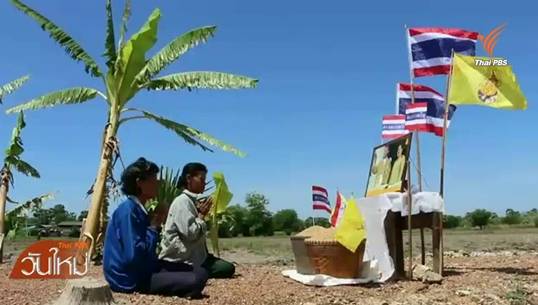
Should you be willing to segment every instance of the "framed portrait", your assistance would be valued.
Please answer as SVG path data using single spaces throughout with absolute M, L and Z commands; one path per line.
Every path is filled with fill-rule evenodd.
M 374 148 L 371 161 L 369 175 L 366 188 L 365 197 L 374 196 L 390 192 L 403 192 L 405 186 L 407 167 L 407 163 L 411 146 L 412 134 L 408 134 L 378 146 Z

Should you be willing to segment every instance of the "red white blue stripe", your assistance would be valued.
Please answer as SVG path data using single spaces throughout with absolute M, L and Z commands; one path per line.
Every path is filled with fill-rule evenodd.
M 427 76 L 445 74 L 449 74 L 451 62 L 451 55 L 452 51 L 465 55 L 474 56 L 476 44 L 479 34 L 478 32 L 473 32 L 460 29 L 448 28 L 410 28 L 408 31 L 408 41 L 411 63 L 411 68 L 415 77 Z
M 438 136 L 443 136 L 443 129 L 445 105 L 444 96 L 432 88 L 423 85 L 413 84 L 413 92 L 411 89 L 411 84 L 403 83 L 397 83 L 397 108 L 399 114 L 407 114 L 407 109 L 410 107 L 413 93 L 415 97 L 415 105 L 424 103 L 427 104 L 426 114 L 424 119 L 426 120 L 425 125 L 418 131 L 430 132 L 434 133 Z M 456 109 L 455 105 L 449 105 L 449 112 L 448 114 L 447 129 L 450 124 L 450 122 Z M 424 109 L 417 106 L 414 108 Z
M 328 193 L 326 189 L 322 187 L 318 186 L 312 186 L 313 198 L 313 209 L 316 210 L 324 210 L 330 213 L 332 212 L 330 205 L 330 203 L 328 197 Z
M 415 103 L 407 105 L 406 114 L 406 121 L 405 125 L 407 130 L 412 131 L 428 131 L 427 116 L 427 109 L 428 103 Z
M 385 139 L 394 139 L 408 134 L 409 132 L 405 127 L 406 115 L 387 115 L 383 116 L 383 122 L 382 120 L 383 125 L 382 138 Z

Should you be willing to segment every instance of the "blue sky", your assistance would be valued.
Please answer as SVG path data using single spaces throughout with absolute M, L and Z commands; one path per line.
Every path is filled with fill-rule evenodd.
M 243 202 L 246 192 L 259 191 L 269 197 L 271 211 L 294 207 L 302 217 L 325 215 L 311 210 L 311 184 L 328 187 L 332 201 L 337 188 L 345 194 L 363 195 L 373 146 L 380 144 L 381 116 L 394 112 L 396 82 L 409 80 L 407 52 L 404 25 L 457 27 L 486 33 L 501 23 L 509 24 L 498 40 L 495 55 L 507 57 L 529 102 L 528 111 L 503 111 L 473 106 L 459 107 L 449 133 L 446 172 L 446 203 L 449 214 L 461 214 L 476 208 L 486 208 L 503 214 L 506 207 L 525 211 L 537 207 L 534 190 L 538 184 L 538 145 L 534 136 L 537 98 L 538 40 L 534 38 L 538 21 L 535 17 L 537 6 L 531 1 L 468 1 L 454 0 L 448 5 L 433 1 L 246 1 L 161 1 L 133 1 L 133 16 L 129 24 L 130 35 L 136 31 L 156 6 L 162 10 L 158 42 L 151 55 L 179 34 L 193 28 L 211 24 L 219 26 L 216 37 L 188 53 L 163 73 L 193 70 L 214 70 L 248 75 L 260 79 L 259 88 L 252 90 L 142 93 L 131 104 L 198 128 L 240 148 L 249 154 L 244 160 L 224 152 L 205 153 L 149 121 L 136 121 L 123 126 L 119 134 L 124 160 L 129 163 L 141 155 L 160 164 L 177 168 L 190 161 L 202 161 L 213 171 L 223 171 L 235 196 L 233 202 Z M 24 158 L 40 170 L 43 179 L 35 180 L 18 175 L 11 197 L 21 200 L 47 192 L 56 192 L 56 199 L 48 204 L 62 203 L 75 212 L 87 208 L 89 201 L 84 197 L 96 174 L 102 130 L 106 119 L 105 102 L 97 99 L 82 105 L 61 107 L 25 113 L 28 125 L 22 134 L 26 150 Z M 84 73 L 82 65 L 73 61 L 30 19 L 15 9 L 5 0 L 0 5 L 0 26 L 3 30 L 0 64 L 0 84 L 29 73 L 31 78 L 27 85 L 4 101 L 3 110 L 44 93 L 73 86 L 93 86 L 103 89 L 101 81 Z M 28 4 L 67 30 L 103 67 L 104 1 L 27 0 Z M 429 191 L 438 191 L 441 139 L 427 133 L 421 137 L 424 173 Z M 4 115 L 0 129 L 0 144 L 7 145 L 16 117 Z M 445 92 L 445 77 L 420 78 L 416 81 Z M 122 2 L 114 1 L 115 18 L 119 26 Z M 479 45 L 478 54 L 486 54 Z

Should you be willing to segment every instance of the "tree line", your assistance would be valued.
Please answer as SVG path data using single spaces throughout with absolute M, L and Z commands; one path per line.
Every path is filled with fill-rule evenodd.
M 444 224 L 445 228 L 470 227 L 476 227 L 480 229 L 483 229 L 489 225 L 524 225 L 538 227 L 538 209 L 534 208 L 526 212 L 522 212 L 511 209 L 507 209 L 504 216 L 500 216 L 496 213 L 483 209 L 477 209 L 468 213 L 464 216 L 445 215 Z
M 314 224 L 319 226 L 330 227 L 329 219 L 321 217 L 301 219 L 294 209 L 284 209 L 273 213 L 269 209 L 269 200 L 261 193 L 248 193 L 244 203 L 229 206 L 224 213 L 219 215 L 219 237 L 256 236 L 271 236 L 278 232 L 282 232 L 288 235 L 298 232 Z M 504 216 L 500 216 L 493 212 L 483 209 L 478 209 L 468 213 L 464 216 L 444 215 L 444 228 L 450 229 L 462 227 L 483 229 L 489 225 L 524 225 L 538 227 L 538 208 L 523 212 L 507 209 Z M 51 225 L 58 224 L 64 221 L 81 221 L 87 217 L 88 211 L 83 211 L 78 214 L 68 211 L 63 204 L 57 204 L 50 208 L 39 207 L 34 209 L 29 217 L 25 220 L 27 225 L 34 226 Z

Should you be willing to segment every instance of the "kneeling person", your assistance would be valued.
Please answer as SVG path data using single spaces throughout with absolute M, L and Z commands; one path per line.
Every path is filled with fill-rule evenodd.
M 113 213 L 108 225 L 104 245 L 103 267 L 105 278 L 113 291 L 127 293 L 136 292 L 191 297 L 200 297 L 208 277 L 206 270 L 185 264 L 177 264 L 171 265 L 166 262 L 160 262 L 157 258 L 156 247 L 158 242 L 160 227 L 166 215 L 165 213 L 156 213 L 150 216 L 143 205 L 157 195 L 158 187 L 157 174 L 159 170 L 156 164 L 141 158 L 126 168 L 121 177 L 123 194 L 129 196 Z
M 206 234 L 207 230 L 204 219 L 211 207 L 212 203 L 210 198 L 202 201 L 198 201 L 198 196 L 205 191 L 207 168 L 202 163 L 189 163 L 183 169 L 178 187 L 184 190 L 182 194 L 175 198 L 170 208 L 166 222 L 163 229 L 163 237 L 161 241 L 161 251 L 159 257 L 162 260 L 173 263 L 180 262 L 186 263 L 195 267 L 201 267 L 207 270 L 210 278 L 231 278 L 235 272 L 235 268 L 233 264 L 207 253 Z

